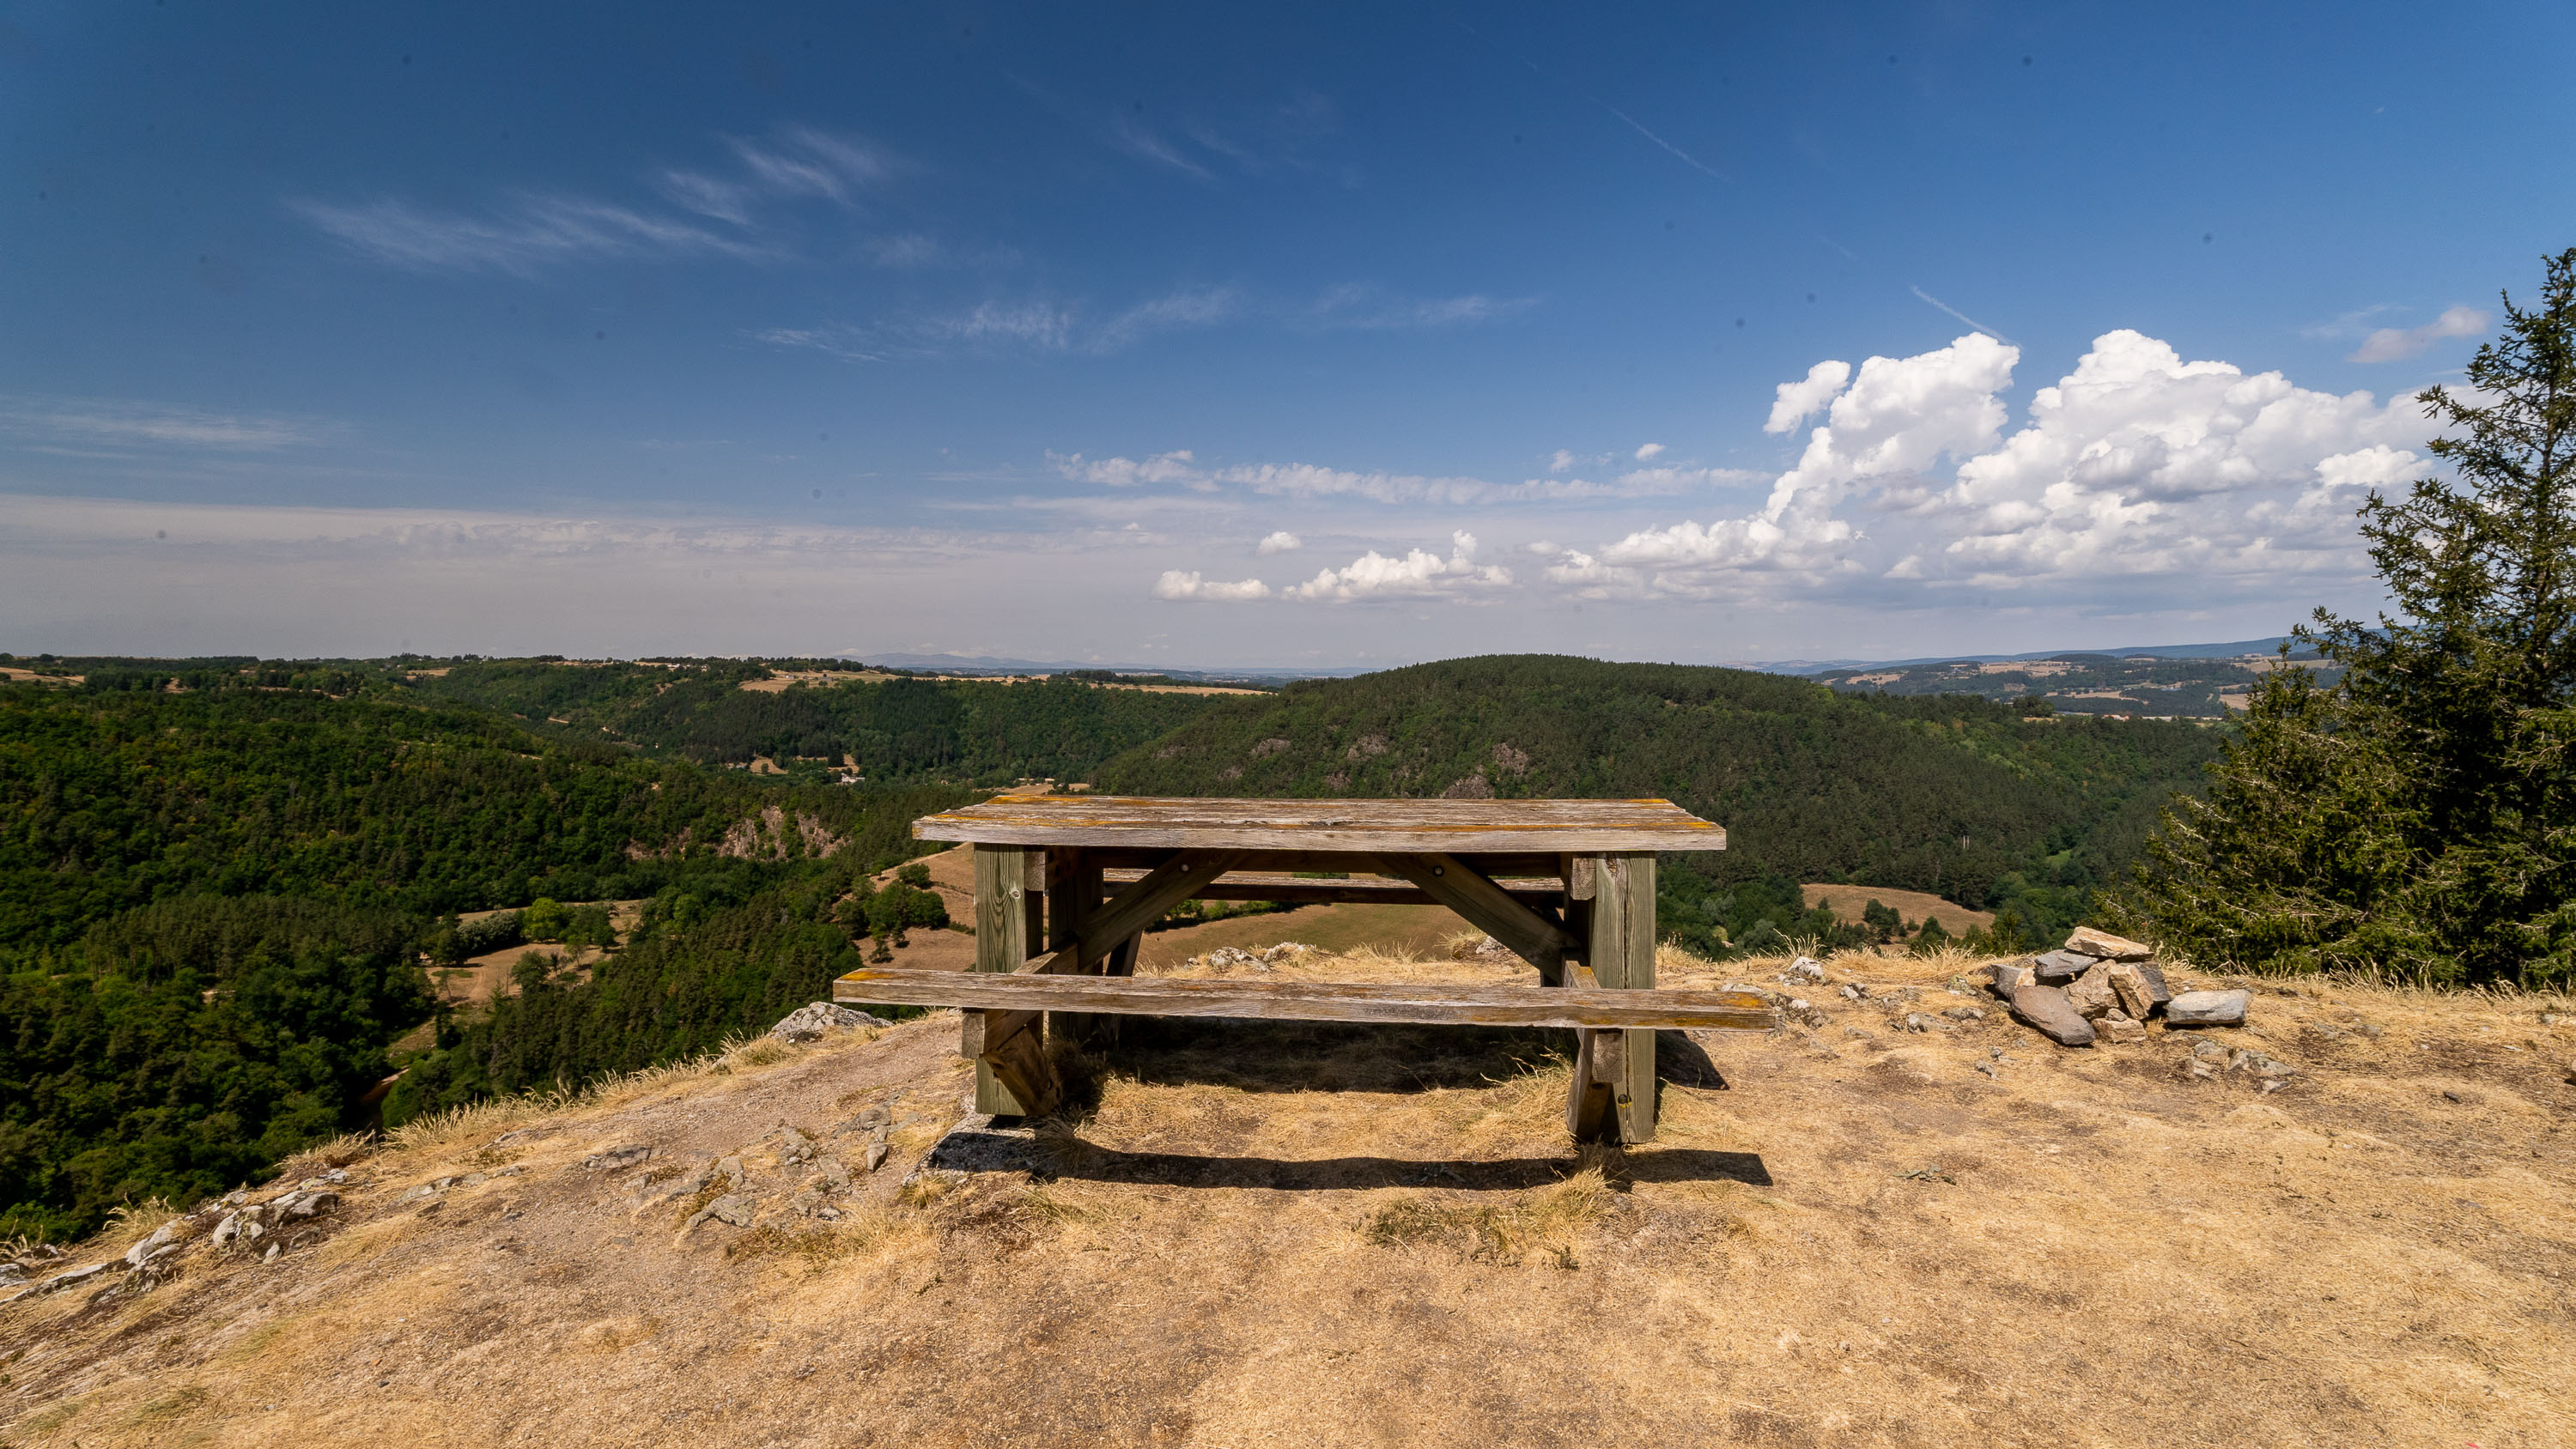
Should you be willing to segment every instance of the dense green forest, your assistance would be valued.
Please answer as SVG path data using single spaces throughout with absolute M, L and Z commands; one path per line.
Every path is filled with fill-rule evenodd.
M 19 660 L 51 681 L 0 685 L 0 1233 L 77 1234 L 119 1203 L 224 1190 L 304 1145 L 374 1119 L 367 1097 L 402 1060 L 383 1119 L 667 1061 L 763 1028 L 859 963 L 868 936 L 936 922 L 936 897 L 868 877 L 919 852 L 907 824 L 992 784 L 1051 774 L 1133 792 L 1222 795 L 1665 795 L 1730 827 L 1728 853 L 1677 857 L 1662 875 L 1665 934 L 1714 954 L 1862 930 L 1802 906 L 1798 882 L 1832 880 L 1920 889 L 2005 912 L 2005 934 L 2059 931 L 2133 854 L 2170 788 L 2195 785 L 2216 733 L 2192 724 L 2027 718 L 2013 705 L 1960 697 L 1847 698 L 1807 680 L 1720 669 L 1498 656 L 1306 684 L 1261 697 L 1151 693 L 1071 679 L 1012 685 L 899 678 L 781 683 L 763 662 Z M 462 928 L 455 913 L 607 899 L 647 902 L 619 951 L 578 977 L 526 962 L 487 1012 L 451 1019 L 433 1005 L 421 967 L 501 925 Z M 836 778 L 817 763 L 779 777 L 720 767 L 755 757 L 856 757 Z M 523 912 L 595 938 L 606 929 L 597 910 Z
M 1671 857 L 1662 875 L 1665 934 L 1705 950 L 1718 950 L 1769 920 L 1786 934 L 1813 934 L 1814 921 L 1782 919 L 1795 882 L 1843 881 L 1933 892 L 1972 907 L 2007 912 L 2029 940 L 2062 931 L 2133 858 L 2172 790 L 2194 788 L 2216 752 L 2217 732 L 2190 722 L 2026 717 L 2014 705 L 1962 696 L 1845 696 L 1808 680 L 1713 667 L 1617 664 L 1558 656 L 1487 656 L 1291 686 L 1277 697 L 1230 699 L 1163 739 L 1110 761 L 1100 783 L 1120 792 L 1252 796 L 1665 796 L 1729 829 L 1728 851 Z
M 775 995 L 810 991 L 810 955 L 729 943 L 731 913 L 784 887 L 886 867 L 917 851 L 908 822 L 972 797 L 963 788 L 800 785 L 642 757 L 610 745 L 538 736 L 488 712 L 405 703 L 352 671 L 225 671 L 194 690 L 0 686 L 0 1232 L 82 1232 L 118 1202 L 223 1190 L 298 1147 L 364 1122 L 361 1098 L 392 1069 L 387 1047 L 432 1016 L 420 955 L 440 937 L 440 914 L 559 900 L 652 897 L 663 936 L 666 1025 L 641 1035 L 658 1052 L 690 1051 L 758 1023 Z M 291 680 L 350 688 L 341 699 Z
M 54 676 L 87 694 L 230 693 L 290 690 L 471 711 L 540 735 L 704 764 L 745 765 L 762 756 L 803 778 L 821 780 L 846 759 L 868 784 L 950 783 L 1004 786 L 1023 778 L 1088 780 L 1103 760 L 1151 740 L 1206 711 L 1218 697 L 1134 687 L 1180 681 L 1089 670 L 1014 682 L 909 677 L 845 661 L 696 659 L 584 662 L 552 658 L 266 661 L 245 657 L 156 660 L 0 656 L 0 662 Z
M 941 780 L 1006 785 L 1023 777 L 1087 780 L 1103 760 L 1155 738 L 1206 711 L 1214 696 L 1103 687 L 1098 680 L 1067 678 L 1011 683 L 897 678 L 750 690 L 742 685 L 770 674 L 763 665 L 701 661 L 667 667 L 647 664 L 576 665 L 543 661 L 469 661 L 403 681 L 405 689 L 424 697 L 521 716 L 538 727 L 629 744 L 706 763 L 747 763 L 759 755 L 788 766 L 801 759 L 835 766 L 847 757 L 871 783 Z

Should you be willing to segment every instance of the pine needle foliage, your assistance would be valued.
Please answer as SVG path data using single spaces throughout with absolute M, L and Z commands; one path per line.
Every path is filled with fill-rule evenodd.
M 2502 333 L 2477 351 L 2464 389 L 2429 388 L 2417 397 L 2444 432 L 2428 445 L 2455 477 L 2419 479 L 2401 500 L 2373 493 L 2360 512 L 2362 534 L 2393 606 L 2372 624 L 2321 610 L 2296 636 L 2345 672 L 2331 689 L 2286 662 L 2253 693 L 2241 735 L 2214 765 L 2206 798 L 2177 800 L 2131 884 L 2110 903 L 2117 919 L 2209 963 L 2263 970 L 2373 969 L 2439 982 L 2540 985 L 2576 977 L 2576 586 L 2576 247 L 2547 259 L 2539 301 L 2527 310 L 2505 296 Z

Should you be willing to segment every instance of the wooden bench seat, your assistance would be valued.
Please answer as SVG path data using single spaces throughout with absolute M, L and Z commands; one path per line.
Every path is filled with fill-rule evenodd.
M 933 1006 L 1009 1012 L 1057 1011 L 1174 1017 L 1567 1028 L 1700 1028 L 1761 1031 L 1779 1026 L 1779 1014 L 1756 993 L 1741 990 L 1607 989 L 1571 986 L 1551 989 L 1509 984 L 1367 983 L 1243 979 L 1124 977 L 867 968 L 836 979 L 833 998 L 840 1003 Z

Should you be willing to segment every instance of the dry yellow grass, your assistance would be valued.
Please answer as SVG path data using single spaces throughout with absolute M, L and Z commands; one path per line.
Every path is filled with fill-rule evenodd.
M 0 1311 L 0 1438 L 14 1445 L 258 1444 L 330 1434 L 420 1444 L 1434 1444 L 2563 1445 L 2576 1439 L 2564 1383 L 2576 1256 L 2570 1029 L 2537 1020 L 2561 1001 L 2336 981 L 2265 990 L 2237 1043 L 2295 1063 L 2301 1074 L 2268 1097 L 2244 1074 L 2192 1079 L 2179 1042 L 2062 1052 L 1948 986 L 1969 960 L 1853 958 L 1829 964 L 1873 999 L 1801 987 L 1829 1016 L 1823 1028 L 1673 1042 L 1660 1141 L 1629 1152 L 1576 1151 L 1562 1133 L 1563 1044 L 1550 1033 L 1127 1021 L 1117 1045 L 1068 1057 L 1077 1102 L 1037 1134 L 1035 1170 L 901 1180 L 965 1093 L 952 1015 L 809 1048 L 754 1048 L 555 1103 L 500 1104 L 419 1128 L 357 1163 L 330 1240 L 272 1262 L 191 1256 L 180 1279 L 148 1296 L 88 1306 L 73 1292 Z M 817 1133 L 882 1104 L 897 1155 L 828 1223 L 786 1214 L 774 1127 Z M 631 1209 L 632 1178 L 740 1152 L 764 1216 L 674 1237 L 673 1204 Z M 1525 969 L 1393 951 L 1370 960 L 1282 961 L 1273 972 L 1517 978 Z M 1710 964 L 1669 954 L 1664 980 L 1771 982 L 1781 963 Z M 427 1215 L 402 1192 L 444 1173 L 524 1169 L 448 1192 Z M 585 1170 L 589 1155 L 638 1142 L 659 1155 L 625 1175 Z

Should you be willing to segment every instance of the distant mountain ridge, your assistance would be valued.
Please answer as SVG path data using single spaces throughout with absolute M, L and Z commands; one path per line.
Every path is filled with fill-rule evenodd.
M 895 669 L 938 671 L 956 673 L 1058 673 L 1076 670 L 1106 670 L 1125 673 L 1156 673 L 1175 677 L 1275 679 L 1349 677 L 1393 666 L 1379 665 L 1329 668 L 1232 666 L 1209 668 L 1127 662 L 1043 660 L 990 656 L 963 656 L 941 653 L 883 653 L 844 649 L 833 656 Z
M 2108 657 L 2150 657 L 2168 659 L 2220 659 L 2275 652 L 2291 636 L 2274 636 L 2267 638 L 2233 642 L 2050 650 L 2005 654 L 1950 653 L 1901 659 L 1782 660 L 1778 661 L 1732 661 L 1725 666 L 1770 673 L 1809 675 L 1845 669 L 1900 668 L 1951 662 L 2004 663 L 2042 660 L 2072 655 L 2092 655 Z
M 1233 678 L 1285 679 L 1308 678 L 1349 678 L 1411 665 L 1403 663 L 1332 667 L 1182 666 L 1128 662 L 1045 660 L 995 656 L 964 656 L 941 653 L 883 653 L 844 649 L 834 656 L 896 669 L 970 673 L 1051 673 L 1088 669 L 1214 679 Z M 1717 666 L 1777 674 L 1812 675 L 1834 670 L 1903 667 L 1952 662 L 2002 663 L 2040 660 L 2069 655 L 2179 659 L 2214 659 L 2275 652 L 2289 635 L 2243 641 L 2046 650 L 2017 653 L 1947 653 L 1900 659 L 1754 660 L 1723 661 Z

